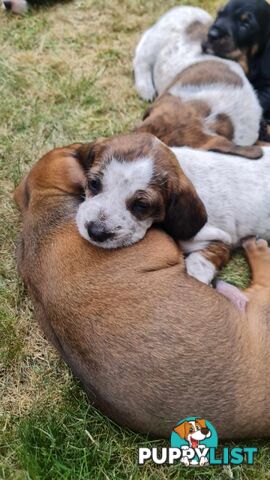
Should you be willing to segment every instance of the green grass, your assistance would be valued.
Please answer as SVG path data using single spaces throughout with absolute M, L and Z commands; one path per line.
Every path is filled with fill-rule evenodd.
M 1 111 L 0 134 L 1 207 L 0 224 L 1 263 L 0 298 L 1 388 L 1 411 L 0 479 L 9 480 L 92 480 L 114 479 L 118 480 L 215 479 L 229 478 L 263 480 L 270 478 L 270 448 L 264 443 L 259 443 L 260 451 L 254 467 L 235 467 L 231 471 L 214 468 L 184 470 L 178 466 L 159 468 L 148 464 L 143 467 L 137 466 L 137 450 L 140 445 L 167 445 L 167 442 L 154 442 L 117 427 L 89 405 L 82 390 L 51 346 L 47 343 L 33 318 L 31 304 L 17 276 L 14 258 L 16 236 L 19 228 L 17 212 L 13 204 L 12 193 L 20 178 L 42 154 L 55 146 L 80 141 L 88 141 L 96 137 L 126 131 L 134 126 L 140 119 L 145 105 L 137 96 L 134 90 L 131 69 L 132 55 L 140 33 L 170 7 L 180 3 L 172 0 L 133 0 L 125 1 L 78 0 L 67 4 L 39 10 L 21 18 L 0 13 L 0 99 Z M 246 286 L 249 278 L 247 266 L 241 254 L 237 254 L 222 275 L 238 286 Z M 185 1 L 198 5 L 214 10 L 217 1 Z

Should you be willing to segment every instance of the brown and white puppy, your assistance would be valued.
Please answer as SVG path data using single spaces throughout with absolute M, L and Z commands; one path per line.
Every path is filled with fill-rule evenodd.
M 138 93 L 147 100 L 151 100 L 157 95 L 161 96 L 151 112 L 147 124 L 148 132 L 157 134 L 154 114 L 156 109 L 162 126 L 162 134 L 170 139 L 170 146 L 199 146 L 210 150 L 242 156 L 253 159 L 263 156 L 260 148 L 251 146 L 258 140 L 262 111 L 256 94 L 245 75 L 241 66 L 234 62 L 211 55 L 205 55 L 202 51 L 202 43 L 212 20 L 209 14 L 200 8 L 182 6 L 171 9 L 160 18 L 156 24 L 144 33 L 137 47 L 134 62 L 135 83 Z M 176 108 L 179 110 L 178 117 L 182 116 L 185 120 L 178 120 L 172 136 L 171 131 Z M 165 110 L 170 120 L 163 120 Z M 168 94 L 174 97 L 170 101 Z M 174 113 L 168 113 L 171 107 Z M 178 124 L 182 129 L 177 131 Z
M 87 166 L 86 200 L 80 206 L 77 216 L 77 225 L 82 236 L 96 245 L 106 248 L 115 248 L 130 245 L 142 239 L 147 231 L 153 223 L 161 225 L 175 240 L 187 240 L 196 235 L 206 222 L 207 218 L 205 209 L 189 179 L 185 176 L 175 156 L 170 149 L 153 136 L 145 133 L 134 134 L 121 135 L 95 142 L 89 145 L 83 146 L 78 152 L 78 157 L 83 164 Z
M 228 262 L 231 248 L 240 247 L 242 239 L 257 234 L 266 240 L 270 240 L 270 222 L 269 217 L 270 189 L 265 181 L 270 167 L 270 148 L 264 148 L 264 156 L 260 162 L 247 162 L 247 159 L 239 158 L 237 163 L 234 156 L 183 147 L 171 149 L 151 134 L 144 133 L 122 135 L 95 142 L 79 149 L 80 161 L 87 166 L 86 199 L 79 207 L 76 219 L 81 235 L 95 245 L 105 248 L 117 248 L 133 244 L 142 239 L 152 224 L 157 224 L 166 230 L 175 240 L 180 242 L 185 253 L 190 255 L 186 258 L 187 272 L 204 283 L 211 283 L 218 270 Z
M 268 346 L 270 310 L 270 251 L 264 243 L 252 241 L 245 245 L 253 273 L 254 286 L 245 293 L 250 300 L 245 314 L 241 314 L 224 298 L 215 291 L 186 275 L 183 258 L 173 240 L 161 230 L 150 230 L 143 241 L 129 248 L 110 251 L 97 248 L 84 240 L 78 233 L 75 223 L 75 218 L 84 184 L 84 172 L 77 158 L 79 145 L 54 150 L 38 161 L 16 190 L 15 198 L 22 214 L 22 229 L 18 244 L 17 255 L 18 268 L 32 298 L 36 317 L 47 336 L 82 383 L 91 401 L 115 421 L 134 430 L 160 437 L 168 437 L 179 420 L 197 412 L 214 424 L 221 439 L 268 437 L 270 428 L 269 396 L 270 392 L 270 354 Z
M 258 146 L 252 146 L 246 147 L 235 145 L 233 141 L 234 131 L 233 125 L 229 117 L 225 114 L 218 114 L 206 130 L 205 123 L 211 112 L 207 102 L 201 101 L 196 101 L 184 102 L 179 98 L 169 93 L 164 93 L 156 99 L 152 105 L 145 112 L 142 123 L 133 130 L 136 132 L 147 132 L 153 134 L 168 146 L 173 147 L 189 146 L 194 148 L 245 157 L 251 159 L 256 159 L 262 156 L 262 149 Z

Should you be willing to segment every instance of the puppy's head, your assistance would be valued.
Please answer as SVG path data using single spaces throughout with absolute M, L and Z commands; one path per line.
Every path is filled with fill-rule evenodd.
M 28 8 L 28 5 L 26 0 L 2 0 L 2 5 L 4 9 L 20 15 L 21 15 L 27 12 Z
M 210 437 L 211 433 L 204 419 L 196 419 L 193 421 L 186 421 L 179 425 L 180 426 L 175 427 L 174 431 L 183 439 L 187 440 L 194 448 L 198 447 L 200 441 Z
M 241 52 L 246 49 L 254 51 L 260 48 L 266 40 L 269 32 L 270 12 L 270 5 L 264 0 L 230 0 L 225 7 L 218 12 L 216 19 L 209 31 L 207 40 L 203 46 L 205 52 L 228 58 L 237 59 L 241 56 Z
M 16 188 L 14 195 L 14 199 L 23 215 L 31 214 L 39 209 L 43 208 L 45 198 L 50 197 L 54 198 L 68 196 L 78 199 L 78 203 L 84 192 L 86 179 L 84 170 L 77 158 L 77 152 L 82 144 L 76 144 L 61 148 L 57 148 L 49 152 L 40 159 L 32 168 L 28 175 L 26 175 Z
M 202 227 L 206 221 L 206 212 L 204 206 L 197 195 L 194 188 L 182 171 L 174 155 L 169 148 L 152 135 L 145 133 L 124 135 L 83 145 L 78 151 L 78 158 L 85 169 L 87 178 L 87 183 L 85 192 L 86 198 L 79 208 L 77 216 L 77 225 L 82 236 L 93 244 L 106 248 L 116 248 L 132 244 L 143 238 L 148 228 L 154 223 L 162 224 L 168 233 L 176 239 L 187 239 L 193 237 Z

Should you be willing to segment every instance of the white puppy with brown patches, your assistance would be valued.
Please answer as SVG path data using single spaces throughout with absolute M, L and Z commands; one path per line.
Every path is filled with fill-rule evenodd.
M 183 147 L 170 149 L 150 134 L 130 134 L 96 142 L 80 147 L 79 158 L 86 171 L 87 181 L 85 189 L 86 199 L 81 203 L 77 215 L 77 225 L 82 236 L 93 244 L 105 248 L 115 248 L 130 245 L 142 239 L 152 224 L 159 224 L 176 240 L 180 242 L 185 253 L 189 255 L 186 260 L 188 273 L 204 283 L 210 283 L 218 270 L 229 259 L 228 250 L 239 245 L 242 238 L 258 235 L 266 240 L 270 240 L 270 147 L 264 147 L 264 157 L 256 162 L 240 159 L 233 156 L 201 151 Z
M 241 66 L 235 62 L 204 54 L 201 46 L 212 20 L 211 15 L 199 8 L 182 6 L 171 9 L 159 19 L 157 23 L 144 33 L 137 47 L 133 65 L 134 69 L 136 89 L 141 97 L 147 100 L 152 100 L 156 95 L 160 95 L 165 92 L 180 98 L 181 102 L 196 104 L 198 110 L 204 106 L 206 112 L 204 121 L 205 133 L 216 131 L 217 122 L 225 118 L 230 125 L 232 130 L 231 140 L 238 146 L 252 146 L 258 138 L 262 113 L 258 99 Z M 218 126 L 218 133 L 223 135 L 222 126 Z

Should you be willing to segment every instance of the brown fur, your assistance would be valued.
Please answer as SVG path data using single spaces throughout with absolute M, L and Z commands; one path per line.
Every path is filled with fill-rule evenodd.
M 221 115 L 211 124 L 207 124 L 207 128 L 213 132 L 212 134 L 205 133 L 206 119 L 212 112 L 207 103 L 200 101 L 192 101 L 182 102 L 180 98 L 176 97 L 169 93 L 165 93 L 159 97 L 146 112 L 142 123 L 134 130 L 137 132 L 146 132 L 154 134 L 167 145 L 172 147 L 189 146 L 193 148 L 198 148 L 246 157 L 252 159 L 256 159 L 262 157 L 262 150 L 259 146 L 243 147 L 237 146 L 231 141 L 233 133 L 233 127 L 229 118 L 225 115 Z
M 234 135 L 234 128 L 232 123 L 229 117 L 225 114 L 221 114 L 217 115 L 216 120 L 210 124 L 209 125 L 210 130 L 211 130 L 215 131 L 218 135 L 226 138 L 227 139 L 232 140 Z
M 226 58 L 235 61 L 241 65 L 246 75 L 250 74 L 249 73 L 249 68 L 248 61 L 250 53 L 247 49 L 242 49 L 236 48 L 225 55 Z M 256 52 L 256 50 L 252 48 L 252 51 Z
M 218 241 L 214 241 L 209 244 L 206 248 L 200 251 L 200 252 L 206 259 L 214 264 L 217 270 L 219 270 L 225 266 L 228 262 L 230 257 L 230 247 L 222 242 Z
M 74 223 L 74 217 L 85 180 L 83 171 L 76 157 L 77 146 L 52 151 L 35 164 L 26 180 L 21 183 L 14 194 L 22 214 L 22 228 L 17 251 L 18 268 L 32 298 L 36 317 L 47 336 L 82 383 L 91 401 L 116 422 L 141 432 L 168 437 L 177 421 L 197 412 L 214 424 L 221 439 L 230 439 L 268 436 L 270 425 L 269 397 L 270 391 L 270 354 L 268 346 L 270 311 L 270 251 L 250 241 L 246 247 L 255 282 L 246 294 L 251 298 L 245 315 L 240 314 L 229 301 L 210 288 L 186 275 L 183 258 L 173 240 L 162 231 L 152 229 L 143 240 L 132 247 L 111 251 L 96 248 L 81 238 Z
M 218 84 L 232 85 L 238 87 L 243 86 L 243 81 L 241 77 L 236 73 L 231 70 L 227 65 L 217 60 L 207 60 L 203 62 L 195 63 L 188 67 L 178 74 L 173 81 L 166 90 L 169 91 L 171 87 L 176 84 L 197 86 L 202 85 L 220 83 Z
M 196 42 L 200 41 L 201 43 L 207 39 L 208 29 L 209 31 L 210 24 L 203 24 L 203 23 L 199 21 L 195 21 L 189 25 L 186 30 L 186 34 L 188 35 L 190 41 L 196 41 Z

